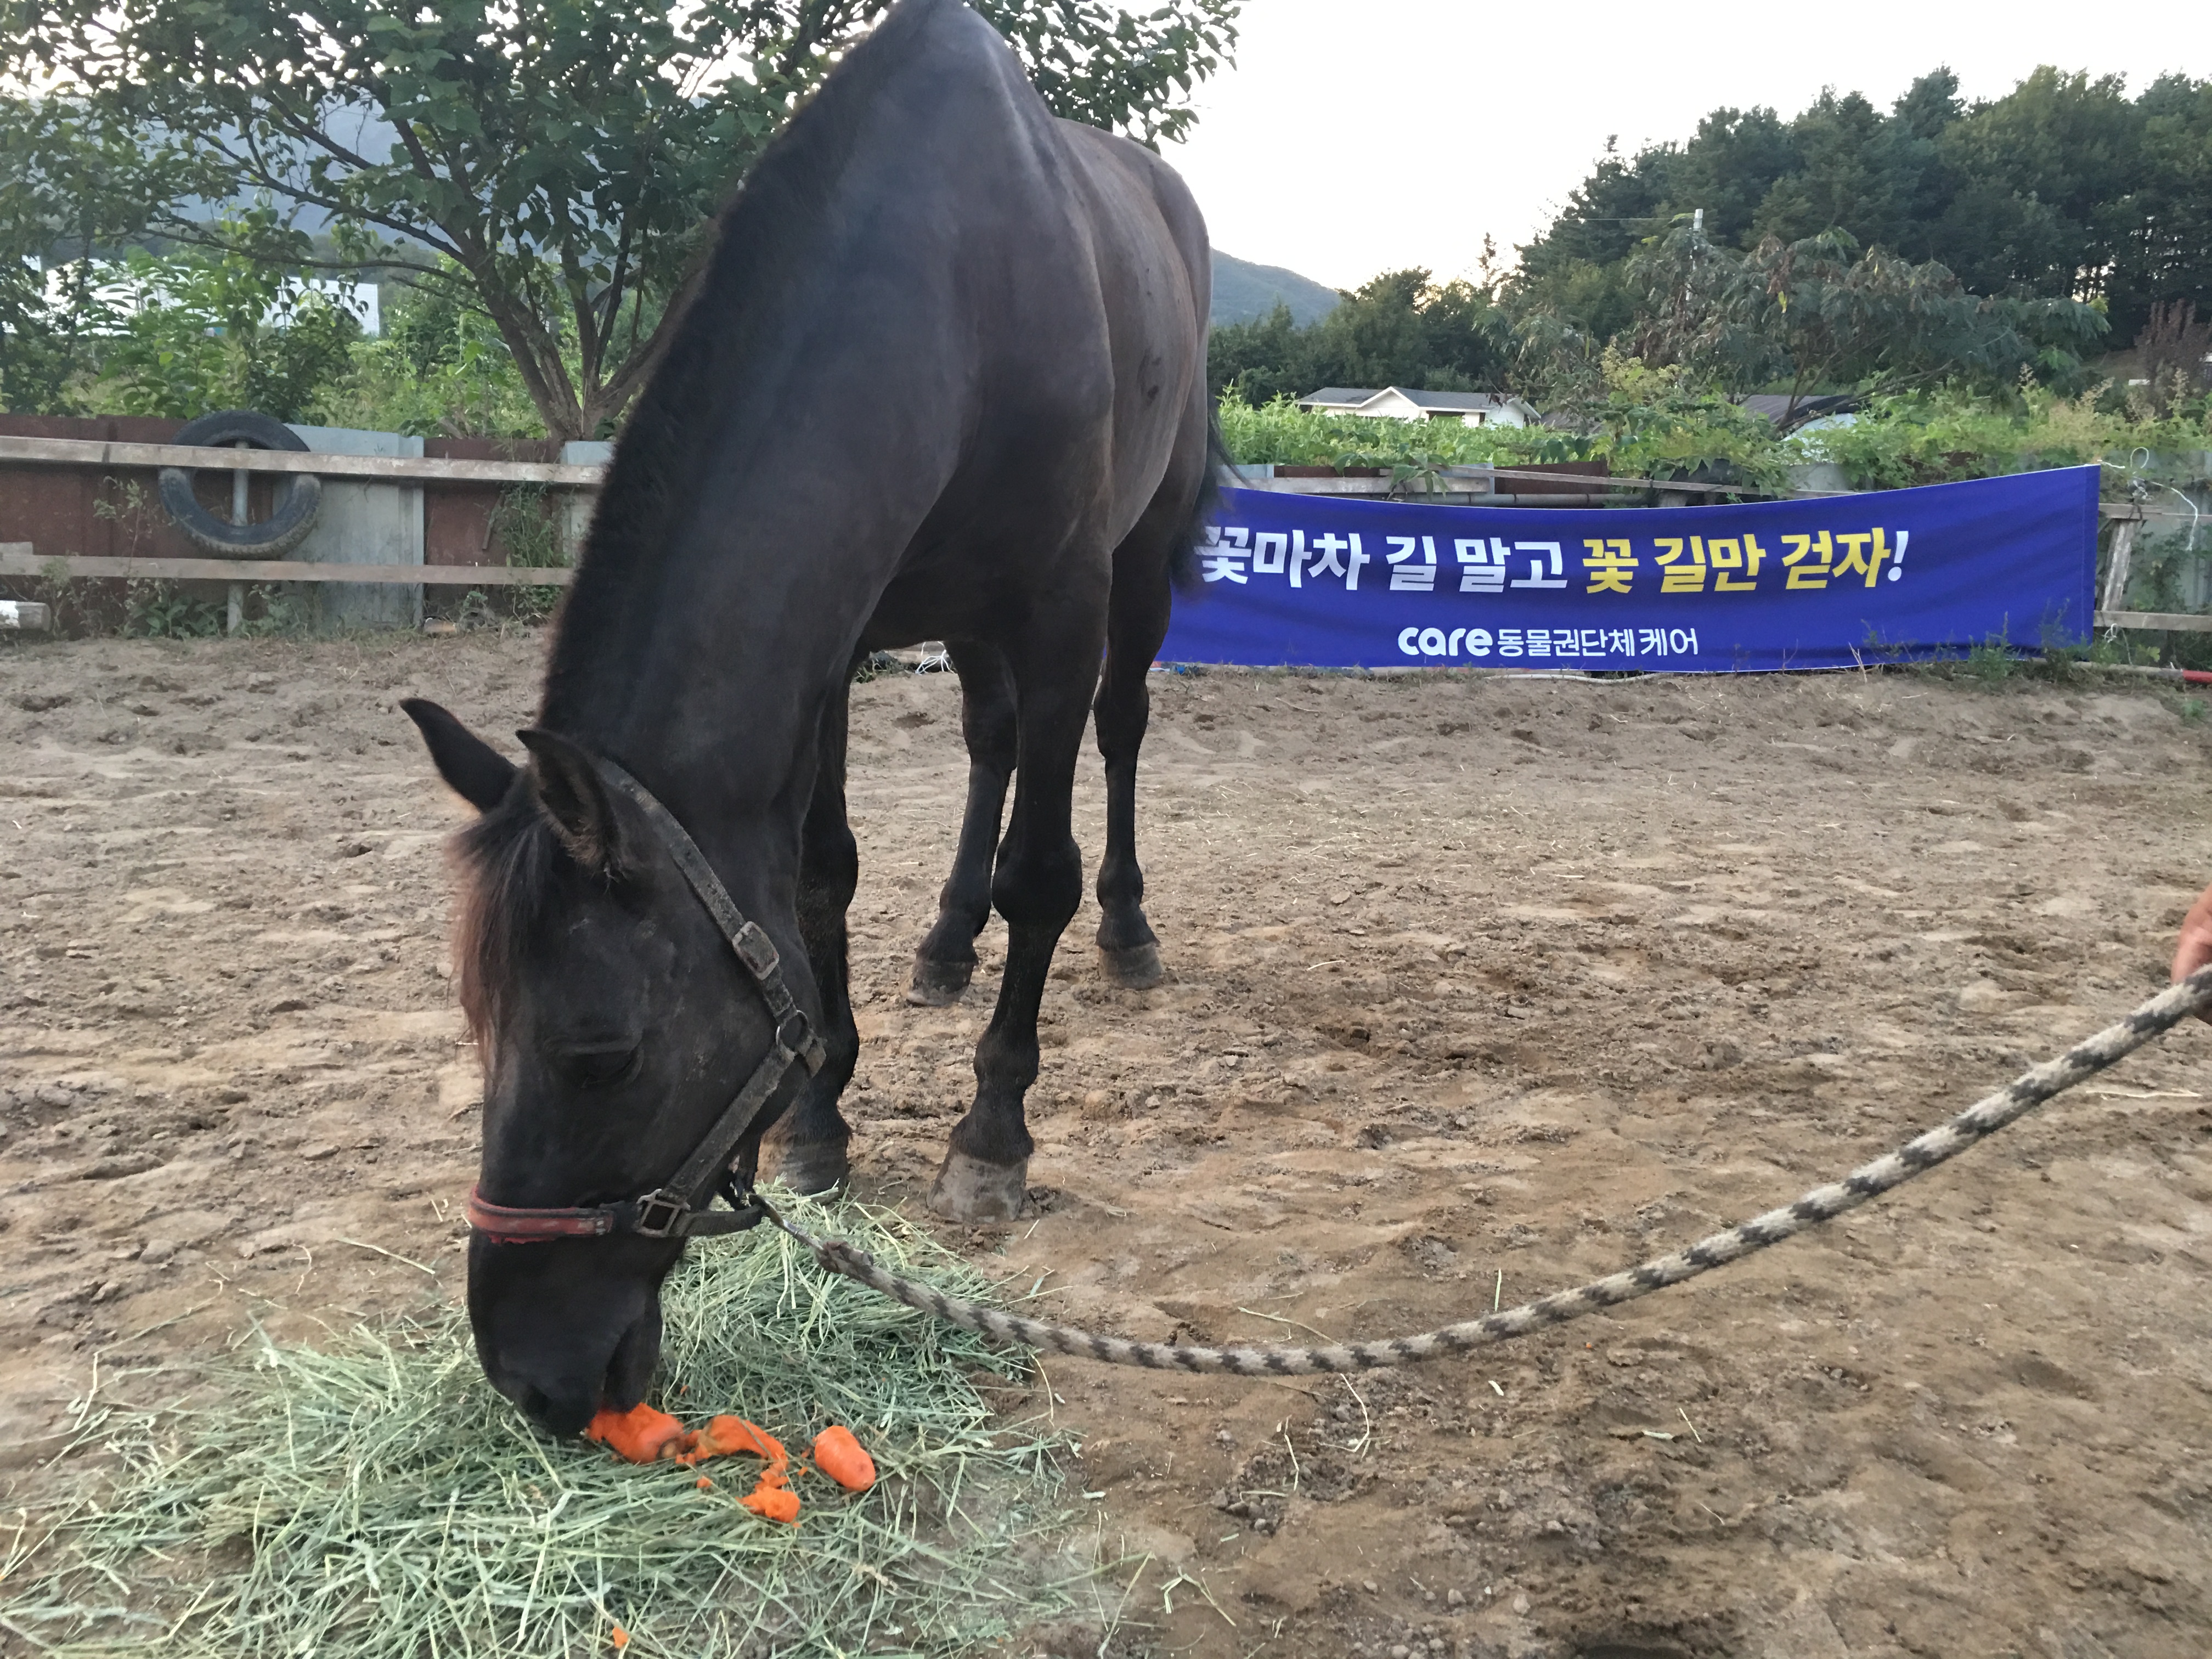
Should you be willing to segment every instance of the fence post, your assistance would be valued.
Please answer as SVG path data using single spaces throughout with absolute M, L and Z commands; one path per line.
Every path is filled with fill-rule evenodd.
M 2129 517 L 2116 521 L 2102 601 L 2100 609 L 2108 611 L 2124 610 L 2124 594 L 2130 574 L 2132 544 L 2137 521 Z

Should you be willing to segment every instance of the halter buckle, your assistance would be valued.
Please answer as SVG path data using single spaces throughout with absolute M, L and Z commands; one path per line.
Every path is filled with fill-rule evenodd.
M 661 1188 L 635 1200 L 635 1218 L 630 1230 L 641 1237 L 660 1239 L 679 1235 L 691 1208 L 687 1199 Z
M 770 937 L 756 923 L 749 921 L 732 938 L 732 945 L 741 962 L 756 981 L 765 981 L 780 969 L 780 956 Z

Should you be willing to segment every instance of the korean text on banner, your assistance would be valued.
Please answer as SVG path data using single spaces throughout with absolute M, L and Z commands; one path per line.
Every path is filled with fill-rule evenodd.
M 1957 654 L 1992 641 L 2033 647 L 2085 639 L 2092 625 L 2098 509 L 2098 468 L 2088 466 L 1899 490 L 1767 503 L 1684 508 L 1549 509 L 1452 507 L 1228 489 L 1199 553 L 1196 592 L 1178 596 L 1163 661 L 1349 667 L 1462 665 L 1711 672 L 1808 669 Z

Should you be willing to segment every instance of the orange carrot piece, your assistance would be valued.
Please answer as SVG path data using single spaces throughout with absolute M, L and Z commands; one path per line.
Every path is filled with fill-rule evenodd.
M 618 1624 L 615 1624 L 611 1628 L 610 1634 L 611 1645 L 617 1651 L 626 1649 L 631 1640 L 629 1632 Z
M 743 1507 L 765 1519 L 795 1525 L 799 1517 L 800 1504 L 798 1494 L 784 1486 L 771 1486 L 764 1476 L 762 1481 L 750 1494 L 740 1500 Z
M 858 1492 L 870 1490 L 878 1477 L 872 1458 L 848 1428 L 832 1425 L 816 1437 L 812 1446 L 812 1458 L 817 1468 L 848 1490 Z
M 600 1412 L 586 1430 L 586 1438 L 606 1445 L 629 1462 L 645 1463 L 667 1459 L 690 1467 L 713 1456 L 747 1453 L 763 1457 L 765 1466 L 751 1493 L 739 1501 L 750 1510 L 769 1520 L 795 1525 L 800 1509 L 799 1496 L 790 1489 L 788 1451 L 777 1438 L 754 1425 L 733 1415 L 717 1415 L 701 1429 L 686 1431 L 674 1418 L 642 1404 L 628 1413 Z M 694 1482 L 696 1489 L 708 1490 L 714 1483 L 702 1474 Z M 617 1648 L 625 1645 L 629 1637 L 617 1627 Z M 866 1465 L 866 1455 L 854 1442 L 852 1450 Z
M 618 1455 L 633 1463 L 649 1463 L 668 1455 L 684 1438 L 684 1431 L 676 1419 L 641 1403 L 627 1413 L 599 1412 L 585 1431 L 586 1439 L 608 1445 Z
M 763 1457 L 773 1464 L 787 1461 L 787 1452 L 779 1439 L 744 1419 L 725 1414 L 714 1417 L 704 1428 L 695 1432 L 686 1448 L 686 1455 L 696 1459 L 720 1455 L 748 1453 Z

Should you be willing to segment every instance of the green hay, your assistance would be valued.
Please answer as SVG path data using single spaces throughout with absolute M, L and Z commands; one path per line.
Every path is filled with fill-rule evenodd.
M 108 1453 L 106 1469 L 63 1510 L 26 1521 L 0 1577 L 0 1625 L 38 1649 L 64 1654 L 441 1659 L 608 1653 L 614 1624 L 632 1635 L 627 1655 L 969 1654 L 1066 1608 L 1081 1571 L 1066 1552 L 1059 1437 L 998 1430 L 968 1374 L 1011 1364 L 975 1338 L 815 1269 L 783 1236 L 766 1230 L 694 1246 L 665 1288 L 665 1370 L 685 1392 L 659 1402 L 691 1422 L 723 1410 L 751 1418 L 799 1450 L 828 1423 L 847 1423 L 872 1451 L 882 1478 L 872 1492 L 850 1497 L 811 1471 L 795 1477 L 805 1506 L 796 1529 L 761 1521 L 737 1505 L 759 1465 L 742 1456 L 705 1465 L 715 1487 L 697 1491 L 696 1470 L 622 1465 L 602 1448 L 538 1434 L 482 1380 L 458 1312 L 352 1334 L 325 1352 L 259 1342 L 210 1376 L 166 1367 L 102 1382 L 106 1402 L 81 1401 L 77 1453 Z M 891 1212 L 787 1200 L 808 1221 L 964 1296 L 989 1286 Z M 191 1391 L 203 1404 L 123 1405 L 117 1389 L 147 1401 Z

